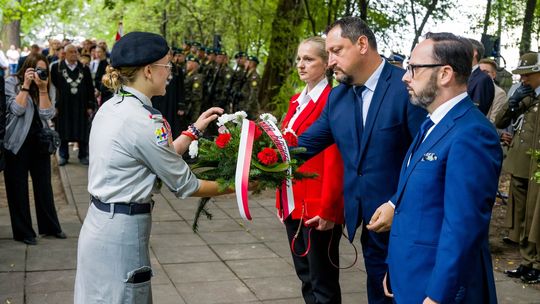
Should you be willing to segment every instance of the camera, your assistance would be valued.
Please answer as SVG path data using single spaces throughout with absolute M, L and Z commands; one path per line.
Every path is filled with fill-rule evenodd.
M 36 67 L 35 71 L 40 79 L 42 80 L 46 80 L 48 77 L 48 72 L 47 70 L 42 68 Z

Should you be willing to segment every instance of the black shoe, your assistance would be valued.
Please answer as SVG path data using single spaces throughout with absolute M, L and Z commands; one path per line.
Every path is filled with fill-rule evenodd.
M 87 166 L 89 165 L 89 160 L 86 156 L 85 158 L 80 159 L 80 164 Z
M 521 280 L 525 283 L 530 284 L 536 284 L 540 283 L 540 270 L 536 269 L 530 269 L 529 272 L 528 272 L 521 276 Z
M 514 241 L 508 237 L 503 237 L 502 239 L 503 243 L 507 244 L 508 245 L 512 245 L 516 246 L 520 243 Z
M 28 245 L 37 245 L 37 241 L 35 237 L 28 237 L 23 239 L 22 238 L 22 242 Z
M 65 239 L 67 238 L 66 234 L 62 231 L 59 232 L 53 235 L 55 237 L 59 239 Z
M 519 278 L 528 273 L 531 269 L 532 268 L 522 265 L 519 266 L 519 267 L 513 270 L 505 270 L 504 273 L 508 276 L 514 278 Z
M 67 162 L 67 159 L 60 157 L 58 159 L 58 164 L 59 166 L 63 166 L 67 164 L 68 160 Z

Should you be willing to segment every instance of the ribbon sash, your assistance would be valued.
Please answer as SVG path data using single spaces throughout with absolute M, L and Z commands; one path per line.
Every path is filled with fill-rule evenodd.
M 277 126 L 271 121 L 265 121 L 260 122 L 259 124 L 263 130 L 267 133 L 276 146 L 283 160 L 287 162 L 291 162 L 291 158 L 286 140 L 283 138 L 282 134 Z M 283 219 L 286 219 L 293 211 L 295 207 L 294 202 L 294 198 L 292 184 L 292 180 L 288 178 L 282 184 L 282 191 L 280 191 L 281 197 L 281 207 L 283 211 Z M 288 171 L 289 176 L 292 176 L 292 168 L 289 166 Z
M 243 118 L 241 135 L 240 139 L 235 178 L 235 189 L 238 207 L 240 214 L 243 219 L 252 220 L 249 210 L 248 201 L 248 188 L 250 167 L 254 136 L 256 126 L 254 122 Z

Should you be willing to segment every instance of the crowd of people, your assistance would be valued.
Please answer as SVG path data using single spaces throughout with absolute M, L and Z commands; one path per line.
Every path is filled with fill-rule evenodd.
M 359 18 L 345 17 L 328 26 L 325 38 L 311 37 L 299 43 L 296 59 L 297 71 L 306 88 L 292 97 L 281 127 L 284 133 L 293 133 L 306 152 L 299 156 L 307 160 L 300 170 L 319 174 L 316 179 L 294 182 L 295 211 L 284 219 L 280 191 L 276 196 L 277 215 L 284 224 L 291 247 L 291 253 L 306 303 L 341 303 L 339 276 L 339 242 L 345 225 L 349 242 L 353 242 L 358 229 L 367 275 L 368 303 L 497 303 L 488 234 L 492 208 L 497 194 L 501 168 L 511 176 L 506 220 L 510 230 L 504 242 L 518 247 L 522 260 L 518 268 L 504 271 L 509 276 L 528 284 L 540 283 L 540 187 L 536 182 L 538 164 L 531 151 L 540 150 L 540 56 L 538 52 L 524 53 L 513 73 L 522 79 L 510 88 L 501 80 L 497 62 L 485 57 L 484 46 L 478 41 L 446 33 L 429 33 L 414 49 L 404 69 L 405 56 L 395 53 L 387 58 L 379 54 L 376 38 L 371 29 Z M 115 299 L 110 303 L 151 303 L 151 267 L 148 255 L 148 241 L 151 222 L 152 194 L 158 180 L 180 197 L 220 195 L 231 190 L 219 191 L 216 182 L 197 180 L 181 158 L 191 141 L 214 131 L 211 122 L 224 112 L 245 111 L 252 120 L 260 114 L 258 58 L 241 51 L 235 53 L 233 66 L 225 50 L 204 47 L 196 41 L 185 41 L 182 48 L 170 48 L 162 36 L 134 31 L 119 40 L 110 52 L 106 43 L 87 40 L 78 46 L 68 41 L 51 40 L 46 50 L 34 44 L 24 56 L 13 46 L 0 55 L 1 108 L 3 112 L 2 161 L 14 239 L 34 246 L 37 242 L 30 215 L 27 181 L 30 172 L 34 188 L 39 233 L 65 239 L 56 214 L 51 185 L 51 166 L 46 129 L 52 124 L 59 135 L 58 166 L 69 163 L 69 143 L 77 142 L 79 163 L 89 166 L 89 189 L 92 203 L 80 234 L 75 303 L 93 303 L 99 299 Z M 107 226 L 117 241 L 113 244 L 98 233 Z M 127 235 L 113 227 L 140 227 Z M 335 88 L 329 69 L 339 84 Z

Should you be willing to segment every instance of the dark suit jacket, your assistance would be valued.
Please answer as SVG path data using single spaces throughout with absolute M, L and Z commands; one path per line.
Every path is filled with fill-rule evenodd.
M 363 133 L 359 132 L 361 121 L 358 112 L 359 104 L 352 86 L 341 84 L 331 91 L 326 106 L 318 120 L 305 132 L 299 138 L 298 146 L 307 148 L 306 157 L 312 157 L 330 145 L 336 143 L 344 161 L 344 180 L 345 220 L 350 242 L 354 239 L 356 229 L 363 222 L 368 223 L 376 209 L 391 198 L 397 187 L 399 172 L 405 154 L 421 123 L 425 118 L 427 112 L 409 103 L 409 96 L 405 86 L 401 81 L 404 71 L 385 62 L 370 105 Z
M 480 70 L 478 67 L 470 76 L 468 82 L 468 86 L 467 90 L 468 94 L 473 101 L 475 105 L 477 105 L 480 111 L 485 115 L 489 112 L 495 96 L 495 89 L 493 81 L 488 75 Z
M 497 188 L 502 159 L 502 152 L 496 130 L 487 119 L 473 104 L 467 96 L 451 109 L 420 145 L 407 164 L 411 150 L 407 154 L 401 171 L 398 189 L 394 198 L 396 206 L 389 242 L 388 261 L 391 286 L 397 303 L 421 303 L 426 296 L 440 303 L 496 303 L 496 297 L 491 258 L 488 243 L 490 218 Z

